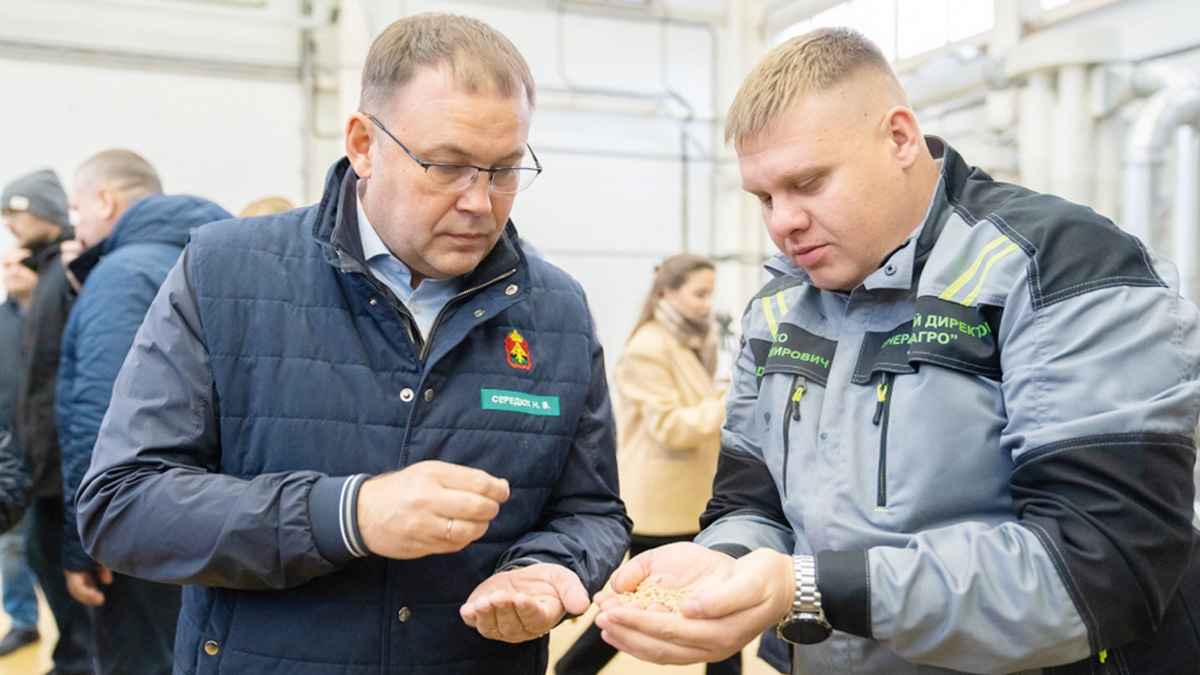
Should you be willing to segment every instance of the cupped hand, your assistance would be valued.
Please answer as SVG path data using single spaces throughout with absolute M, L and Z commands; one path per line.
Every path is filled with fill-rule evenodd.
M 607 643 L 640 659 L 662 664 L 682 664 L 720 661 L 738 652 L 764 630 L 778 621 L 790 608 L 795 587 L 791 556 L 763 549 L 737 559 L 688 542 L 653 549 L 634 558 L 618 569 L 611 581 L 612 590 L 600 592 L 596 600 L 601 610 L 595 621 Z M 659 605 L 644 607 L 619 595 L 636 590 L 644 582 L 662 589 L 685 589 L 689 595 L 680 602 L 680 612 L 674 613 Z
M 467 625 L 477 629 L 480 634 L 486 638 L 512 643 L 522 642 L 540 637 L 558 624 L 567 613 L 583 614 L 590 605 L 586 589 L 575 573 L 558 564 L 540 563 L 498 573 L 488 578 L 474 590 L 460 609 L 460 616 Z

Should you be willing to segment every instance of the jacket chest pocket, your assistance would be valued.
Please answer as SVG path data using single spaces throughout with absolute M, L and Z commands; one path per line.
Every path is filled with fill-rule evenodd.
M 760 387 L 764 378 L 768 376 L 779 377 L 787 386 L 781 394 L 762 398 L 779 409 L 761 411 L 766 434 L 779 434 L 778 440 L 782 455 L 782 489 L 784 498 L 788 497 L 788 480 L 792 473 L 788 464 L 793 460 L 792 433 L 812 405 L 806 402 L 806 395 L 813 386 L 826 387 L 837 342 L 816 335 L 795 324 L 784 322 L 773 328 L 771 342 L 759 341 L 750 343 L 755 357 Z M 779 420 L 775 430 L 771 430 L 770 418 Z M 781 386 L 773 381 L 771 387 Z
M 878 438 L 875 476 L 874 509 L 885 511 L 890 507 L 889 462 L 894 464 L 896 445 L 951 445 L 950 438 L 970 438 L 967 448 L 995 442 L 996 424 L 983 423 L 988 416 L 976 413 L 980 405 L 993 412 L 999 405 L 1000 358 L 992 323 L 999 320 L 977 308 L 960 306 L 933 298 L 919 298 L 913 319 L 886 331 L 866 333 L 851 382 L 870 389 L 871 405 L 860 414 L 868 416 Z M 906 455 L 916 452 L 908 446 Z

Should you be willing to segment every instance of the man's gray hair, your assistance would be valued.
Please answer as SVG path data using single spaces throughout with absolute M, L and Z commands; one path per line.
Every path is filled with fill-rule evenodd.
M 359 111 L 376 112 L 397 91 L 413 78 L 418 68 L 446 66 L 458 86 L 468 93 L 474 93 L 487 86 L 503 96 L 524 95 L 532 108 L 535 101 L 535 88 L 531 72 L 524 58 L 508 38 L 490 26 L 474 18 L 441 13 L 424 13 L 400 19 L 391 24 L 376 39 L 369 50 L 363 70 Z

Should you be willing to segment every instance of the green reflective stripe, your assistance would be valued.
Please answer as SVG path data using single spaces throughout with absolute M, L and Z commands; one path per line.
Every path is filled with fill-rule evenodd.
M 786 315 L 788 311 L 783 291 L 779 291 L 776 295 L 776 300 L 779 310 L 781 318 Z
M 987 262 L 983 270 L 978 282 L 970 294 L 962 300 L 961 305 L 968 306 L 974 302 L 981 290 L 988 274 L 992 266 L 999 260 L 1019 248 L 1016 243 L 1012 243 L 1006 248 L 992 256 Z
M 958 279 L 938 297 L 942 300 L 949 300 L 971 280 L 979 269 L 987 255 L 993 250 L 1006 242 L 1010 241 L 1007 236 L 1002 235 L 991 242 L 984 247 L 968 270 L 961 275 Z
M 559 396 L 540 396 L 513 391 L 490 389 L 481 389 L 481 409 L 486 410 L 494 410 L 515 412 L 539 416 L 560 416 L 560 409 Z
M 761 299 L 764 310 L 765 317 L 773 338 L 778 335 L 778 326 L 769 297 L 764 297 Z

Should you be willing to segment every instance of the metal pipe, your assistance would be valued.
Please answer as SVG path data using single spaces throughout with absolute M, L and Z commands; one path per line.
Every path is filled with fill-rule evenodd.
M 1173 255 L 1180 274 L 1180 289 L 1184 297 L 1194 301 L 1200 291 L 1200 276 L 1197 262 L 1200 252 L 1197 248 L 1200 237 L 1197 230 L 1200 218 L 1200 179 L 1200 146 L 1197 141 L 1197 129 L 1187 124 L 1179 127 L 1176 135 L 1175 176 L 1173 195 L 1171 230 L 1173 241 Z
M 1155 199 L 1154 187 L 1161 183 L 1161 176 L 1166 160 L 1166 151 L 1174 139 L 1179 126 L 1200 124 L 1200 79 L 1181 73 L 1173 76 L 1156 63 L 1151 69 L 1135 77 L 1135 85 L 1142 88 L 1157 83 L 1168 85 L 1149 96 L 1132 125 L 1126 148 L 1123 221 L 1127 230 L 1153 246 L 1164 244 L 1155 226 L 1161 214 Z
M 1049 165 L 1050 148 L 1052 137 L 1050 126 L 1046 122 L 1050 117 L 1054 97 L 1052 76 L 1046 72 L 1036 72 L 1029 75 L 1027 86 L 1020 91 L 1018 124 L 1019 172 L 1022 185 L 1039 192 L 1049 192 L 1051 185 Z
M 1092 173 L 1095 167 L 1094 121 L 1088 110 L 1089 70 L 1086 65 L 1068 65 L 1059 69 L 1057 76 L 1057 98 L 1055 108 L 1054 141 L 1056 148 L 1050 157 L 1051 173 L 1051 192 L 1069 200 L 1083 204 L 1092 204 Z

